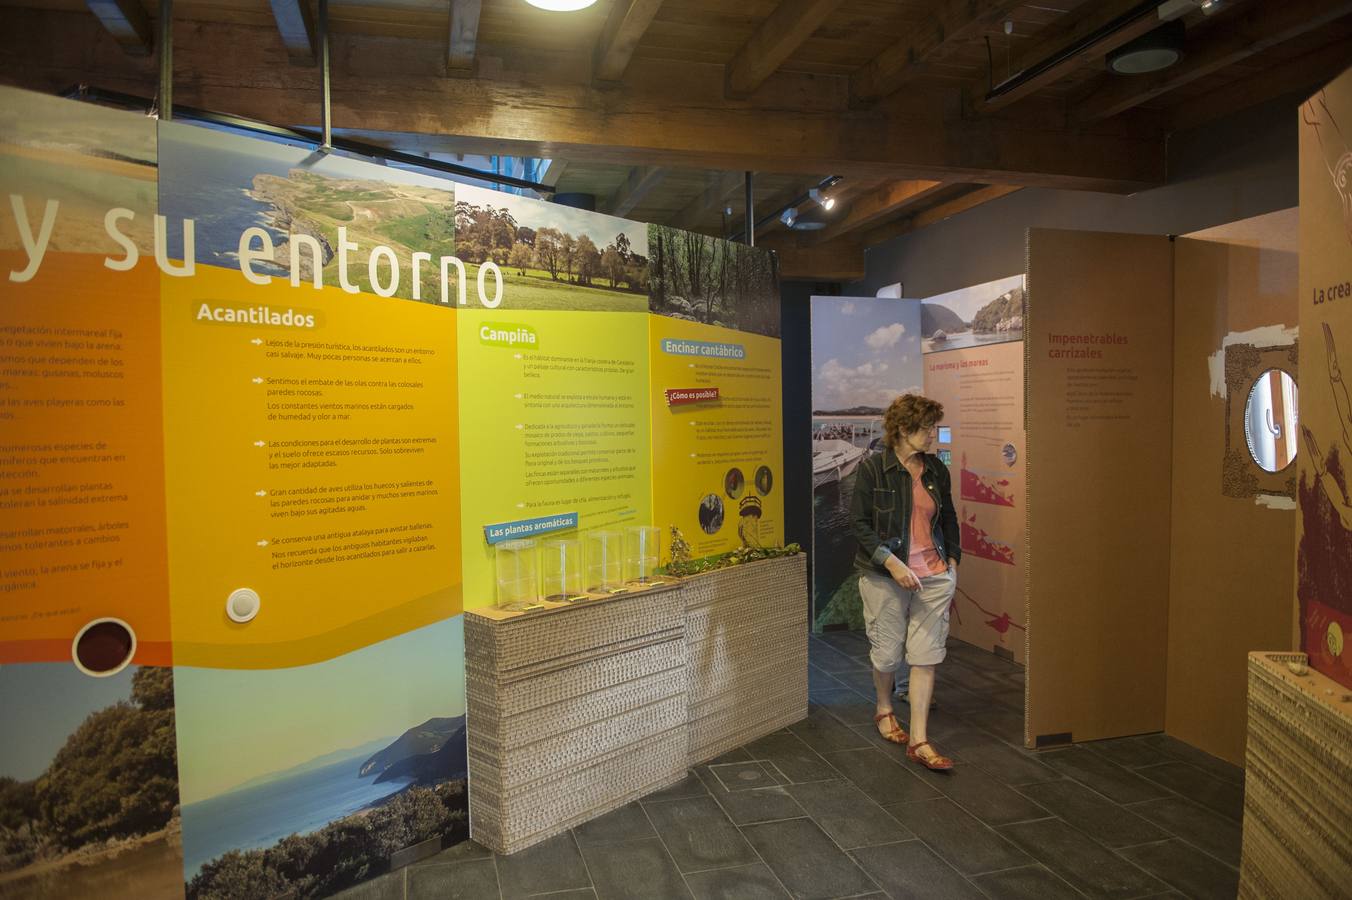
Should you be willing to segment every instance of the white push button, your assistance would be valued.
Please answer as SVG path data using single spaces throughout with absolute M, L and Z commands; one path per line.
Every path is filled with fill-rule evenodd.
M 250 588 L 239 588 L 232 592 L 227 599 L 226 610 L 228 617 L 233 621 L 239 623 L 246 623 L 255 618 L 259 611 L 261 601 L 258 594 Z

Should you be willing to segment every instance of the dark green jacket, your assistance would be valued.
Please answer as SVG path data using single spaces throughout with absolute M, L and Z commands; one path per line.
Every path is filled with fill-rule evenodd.
M 851 527 L 859 546 L 855 559 L 855 567 L 864 572 L 882 572 L 888 555 L 895 554 L 905 563 L 909 560 L 910 528 L 912 505 L 912 477 L 891 448 L 884 448 L 881 452 L 869 455 L 857 469 L 851 508 Z M 932 522 L 933 542 L 941 558 L 960 561 L 961 551 L 958 521 L 951 495 L 951 477 L 947 467 L 935 456 L 923 453 L 924 468 L 923 483 L 935 500 L 937 514 Z M 888 488 L 895 492 L 894 506 L 887 523 L 880 523 L 891 537 L 900 538 L 896 550 L 889 550 L 875 528 L 874 488 Z

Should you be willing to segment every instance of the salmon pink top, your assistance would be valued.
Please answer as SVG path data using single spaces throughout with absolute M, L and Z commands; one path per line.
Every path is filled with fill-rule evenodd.
M 925 487 L 921 478 L 912 477 L 912 504 L 908 567 L 919 577 L 941 573 L 946 570 L 945 562 L 940 558 L 933 540 L 933 522 L 937 512 L 937 507 L 933 497 Z

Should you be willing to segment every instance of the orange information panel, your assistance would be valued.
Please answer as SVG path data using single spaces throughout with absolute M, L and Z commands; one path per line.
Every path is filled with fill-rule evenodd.
M 96 254 L 48 254 L 35 278 L 6 287 L 0 330 L 0 556 L 1 663 L 70 661 L 74 638 L 86 624 L 107 616 L 124 621 L 135 635 L 137 665 L 168 665 L 171 661 L 165 579 L 157 272 L 150 264 L 113 276 Z M 25 254 L 6 252 L 0 259 L 6 272 L 25 269 Z
M 248 285 L 237 271 L 201 265 L 193 278 L 163 277 L 163 310 L 169 565 L 177 665 L 270 669 L 319 662 L 461 612 L 455 312 L 443 306 L 345 292 L 336 287 L 294 289 L 285 279 Z

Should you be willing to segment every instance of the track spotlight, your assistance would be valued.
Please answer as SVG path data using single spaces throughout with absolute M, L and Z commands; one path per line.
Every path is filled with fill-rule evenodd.
M 796 207 L 789 207 L 781 214 L 780 219 L 786 227 L 792 229 L 798 217 L 798 213 Z
M 813 188 L 809 190 L 809 197 L 814 201 L 821 205 L 823 209 L 828 211 L 832 210 L 835 204 L 835 198 L 831 196 L 826 195 L 824 191 L 818 188 Z

